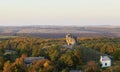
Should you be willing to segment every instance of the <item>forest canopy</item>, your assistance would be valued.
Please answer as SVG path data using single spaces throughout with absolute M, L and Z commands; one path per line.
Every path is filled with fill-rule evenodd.
M 95 66 L 95 71 L 100 71 L 99 65 L 96 65 L 98 66 L 97 68 L 95 63 L 96 63 L 99 61 L 99 57 L 101 54 L 105 54 L 109 55 L 115 60 L 120 60 L 120 42 L 120 38 L 78 38 L 78 45 L 72 48 L 73 49 L 66 48 L 63 46 L 67 44 L 66 43 L 64 38 L 54 38 L 48 39 L 32 37 L 18 37 L 14 38 L 11 38 L 6 40 L 2 40 L 2 41 L 0 44 L 0 70 L 4 72 L 25 72 L 31 72 L 29 71 L 36 72 L 68 72 L 71 70 L 82 70 L 89 71 L 89 65 L 94 66 L 90 68 L 94 69 Z M 34 61 L 33 63 L 28 66 L 25 64 L 24 59 L 28 57 L 43 57 L 46 59 Z M 88 70 L 85 70 L 86 68 Z M 88 56 L 89 54 L 89 58 Z M 104 71 L 103 69 L 102 71 Z

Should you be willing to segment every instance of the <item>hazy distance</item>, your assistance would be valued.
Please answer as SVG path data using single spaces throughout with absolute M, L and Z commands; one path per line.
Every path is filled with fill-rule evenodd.
M 100 25 L 111 25 L 116 26 L 120 25 L 120 0 L 1 0 L 0 3 L 0 26 L 17 26 L 34 25 L 63 25 L 70 26 L 68 25 L 79 26 L 83 26 Z

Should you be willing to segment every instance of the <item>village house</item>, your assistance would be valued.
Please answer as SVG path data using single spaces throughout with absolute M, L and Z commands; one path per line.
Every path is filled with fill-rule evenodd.
M 27 66 L 33 63 L 34 61 L 46 59 L 43 57 L 26 57 L 24 60 L 24 62 Z
M 16 54 L 18 53 L 14 50 L 5 50 L 4 56 L 5 55 L 11 55 Z
M 101 66 L 102 68 L 111 66 L 111 59 L 107 56 L 101 56 L 100 59 Z

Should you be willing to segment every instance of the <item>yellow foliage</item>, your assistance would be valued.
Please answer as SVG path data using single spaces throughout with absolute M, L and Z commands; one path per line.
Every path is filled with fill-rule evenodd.
M 48 67 L 49 66 L 49 62 L 47 60 L 44 64 L 44 67 Z

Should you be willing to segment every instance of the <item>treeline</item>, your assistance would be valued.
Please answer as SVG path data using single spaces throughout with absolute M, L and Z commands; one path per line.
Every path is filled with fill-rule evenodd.
M 79 39 L 79 43 L 81 47 L 82 45 L 84 47 L 93 49 L 105 54 L 113 56 L 113 58 L 118 59 L 119 61 L 120 57 L 120 53 L 119 55 L 120 51 L 120 38 L 90 38 L 88 39 Z
M 116 60 L 120 60 L 120 38 L 83 38 L 79 38 L 78 41 L 78 46 L 74 47 L 73 49 L 65 48 L 64 45 L 66 45 L 65 39 L 64 38 L 56 39 L 49 39 L 30 37 L 16 37 L 18 38 L 14 38 L 7 40 L 5 40 L 0 43 L 0 68 L 1 72 L 68 72 L 71 70 L 82 70 L 85 72 L 104 72 L 100 70 L 99 65 L 97 65 L 95 61 L 84 62 L 85 60 L 83 59 L 87 58 L 87 56 L 88 55 L 82 55 L 87 52 L 84 52 L 83 54 L 82 49 L 87 48 L 85 49 L 90 48 L 96 50 L 103 53 L 111 55 Z M 45 57 L 45 59 L 43 60 L 39 60 L 34 62 L 30 65 L 28 66 L 24 63 L 24 59 L 27 57 L 40 57 L 38 56 Z M 6 50 L 11 50 L 16 52 L 14 53 L 10 53 L 12 54 L 6 53 Z M 86 57 L 82 57 L 85 56 L 86 56 Z M 95 55 L 97 55 L 96 53 Z
M 49 39 L 35 38 L 19 37 L 21 38 L 17 38 L 4 41 L 1 44 L 0 42 L 0 47 L 1 65 L 0 67 L 1 71 L 6 72 L 24 72 L 54 72 L 67 71 L 67 72 L 72 69 L 81 69 L 82 61 L 82 57 L 81 52 L 79 48 L 75 48 L 72 50 L 63 48 L 63 46 L 65 43 L 64 39 Z M 25 57 L 40 57 L 38 56 L 45 57 L 45 60 L 39 60 L 35 62 L 29 66 L 25 65 L 24 60 Z M 5 55 L 5 51 L 7 50 L 11 50 L 16 51 L 16 54 L 9 54 Z

